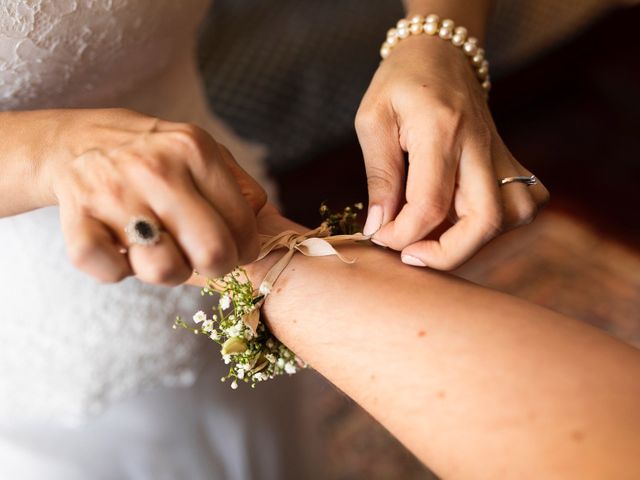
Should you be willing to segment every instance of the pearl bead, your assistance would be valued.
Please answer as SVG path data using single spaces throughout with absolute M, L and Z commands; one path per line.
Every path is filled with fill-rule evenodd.
M 444 28 L 453 30 L 455 27 L 455 25 L 453 21 L 449 19 L 442 20 L 441 27 Z
M 488 76 L 489 72 L 489 71 L 488 67 L 483 65 L 479 68 L 478 68 L 476 73 L 480 79 L 484 79 Z
M 417 35 L 422 33 L 423 31 L 423 25 L 421 24 L 416 23 L 412 23 L 409 30 L 412 35 Z
M 468 32 L 466 28 L 461 26 L 455 28 L 454 33 L 455 34 L 462 36 L 466 39 Z
M 397 35 L 397 30 L 394 28 L 392 28 L 388 30 L 387 34 L 387 38 L 394 37 Z
M 386 59 L 389 55 L 391 51 L 391 49 L 389 45 L 385 43 L 381 48 L 380 50 L 380 54 L 383 59 Z
M 434 35 L 438 32 L 439 28 L 437 23 L 425 23 L 424 28 L 424 32 L 429 35 Z
M 408 20 L 404 19 L 402 19 L 398 21 L 396 26 L 398 30 L 403 29 L 408 29 L 410 24 Z
M 434 14 L 429 14 L 426 19 L 426 23 L 439 23 L 440 19 L 440 18 L 438 15 Z
M 398 37 L 396 36 L 392 36 L 394 37 L 388 37 L 386 41 L 387 44 L 391 46 L 396 46 L 399 41 Z
M 482 82 L 482 88 L 487 92 L 489 92 L 491 88 L 491 83 L 489 79 L 486 79 L 486 80 Z
M 425 20 L 423 16 L 421 15 L 414 15 L 411 19 L 411 23 L 414 24 L 420 24 L 424 23 Z
M 477 38 L 473 37 L 468 37 L 467 42 L 477 46 L 478 42 Z
M 466 42 L 465 42 L 463 46 L 463 50 L 467 56 L 468 56 L 472 57 L 476 55 L 478 48 L 475 44 L 468 41 Z
M 438 33 L 439 37 L 445 40 L 448 40 L 452 38 L 453 33 L 451 29 L 449 28 L 441 27 Z
M 409 38 L 410 32 L 408 28 L 398 28 L 397 33 L 398 38 L 403 39 Z
M 451 39 L 452 44 L 459 47 L 463 45 L 465 41 L 465 37 L 458 34 L 454 34 Z
M 480 48 L 479 50 L 478 48 L 476 55 L 472 58 L 472 62 L 474 66 L 480 66 L 484 60 L 484 50 Z

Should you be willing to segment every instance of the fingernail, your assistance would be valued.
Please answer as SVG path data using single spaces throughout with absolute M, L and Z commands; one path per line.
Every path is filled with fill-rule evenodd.
M 372 237 L 371 242 L 380 246 L 383 247 L 387 248 L 387 245 L 380 241 Z
M 424 262 L 416 257 L 409 255 L 402 255 L 401 258 L 402 262 L 408 265 L 421 267 L 425 267 L 426 265 Z
M 381 228 L 383 220 L 383 208 L 379 205 L 372 205 L 369 209 L 367 220 L 363 229 L 363 234 L 366 236 L 371 235 L 378 231 Z

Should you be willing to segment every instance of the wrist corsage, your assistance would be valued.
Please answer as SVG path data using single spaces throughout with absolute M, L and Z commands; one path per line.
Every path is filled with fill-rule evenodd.
M 208 280 L 200 293 L 204 296 L 215 297 L 216 301 L 210 313 L 199 311 L 194 314 L 191 324 L 179 317 L 175 321 L 173 328 L 181 327 L 208 338 L 219 346 L 222 359 L 229 367 L 229 373 L 221 381 L 231 380 L 231 388 L 236 389 L 239 382 L 244 382 L 255 388 L 256 384 L 284 374 L 292 375 L 309 366 L 271 333 L 260 317 L 260 310 L 275 282 L 296 252 L 311 256 L 336 255 L 347 263 L 352 261 L 343 258 L 332 246 L 339 243 L 365 240 L 369 238 L 357 232 L 358 228 L 356 221 L 358 211 L 363 210 L 360 203 L 333 214 L 324 203 L 319 210 L 323 220 L 319 228 L 301 235 L 295 232 L 286 232 L 264 239 L 259 259 L 278 249 L 288 250 L 267 274 L 259 289 L 255 290 L 245 270 L 240 267 L 221 278 Z

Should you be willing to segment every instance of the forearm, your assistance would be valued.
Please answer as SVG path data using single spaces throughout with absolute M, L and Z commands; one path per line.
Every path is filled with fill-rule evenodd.
M 441 19 L 448 18 L 452 19 L 456 24 L 466 27 L 469 31 L 471 35 L 477 37 L 482 44 L 485 38 L 487 22 L 490 14 L 493 0 L 476 0 L 472 1 L 462 0 L 404 0 L 405 11 L 409 16 L 417 14 L 423 15 L 434 14 L 439 15 Z
M 45 206 L 51 203 L 44 192 L 41 173 L 42 165 L 45 160 L 44 151 L 37 145 L 48 144 L 42 141 L 52 134 L 45 129 L 45 123 L 36 120 L 37 114 L 30 112 L 0 112 L 0 168 L 0 218 L 21 213 Z
M 547 478 L 626 478 L 640 455 L 640 413 L 636 410 L 640 395 L 640 353 L 594 329 L 534 305 L 437 273 L 410 268 L 400 263 L 394 254 L 366 246 L 341 247 L 341 253 L 358 261 L 347 265 L 334 258 L 309 258 L 296 254 L 264 307 L 265 318 L 276 335 L 316 369 L 365 408 L 424 461 L 444 478 L 525 478 L 538 475 Z

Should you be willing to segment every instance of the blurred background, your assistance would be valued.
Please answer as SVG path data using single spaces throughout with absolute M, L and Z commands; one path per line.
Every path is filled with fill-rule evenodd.
M 455 273 L 467 279 L 535 302 L 602 328 L 625 341 L 640 347 L 640 60 L 636 33 L 640 20 L 640 6 L 617 6 L 605 1 L 505 1 L 499 2 L 491 24 L 488 51 L 494 82 L 490 105 L 500 133 L 516 158 L 542 179 L 553 195 L 551 203 L 534 224 L 502 236 Z M 318 223 L 317 207 L 325 200 L 333 209 L 368 199 L 362 159 L 353 126 L 356 109 L 379 62 L 378 49 L 387 29 L 403 16 L 400 0 L 361 0 L 281 0 L 267 3 L 250 0 L 218 0 L 201 33 L 200 61 L 213 109 L 243 137 L 267 146 L 269 166 L 280 187 L 280 201 L 286 215 L 309 226 Z M 321 400 L 322 415 L 317 430 L 327 463 L 324 479 L 424 479 L 435 478 L 387 434 L 385 430 L 331 386 L 318 379 L 309 381 Z

